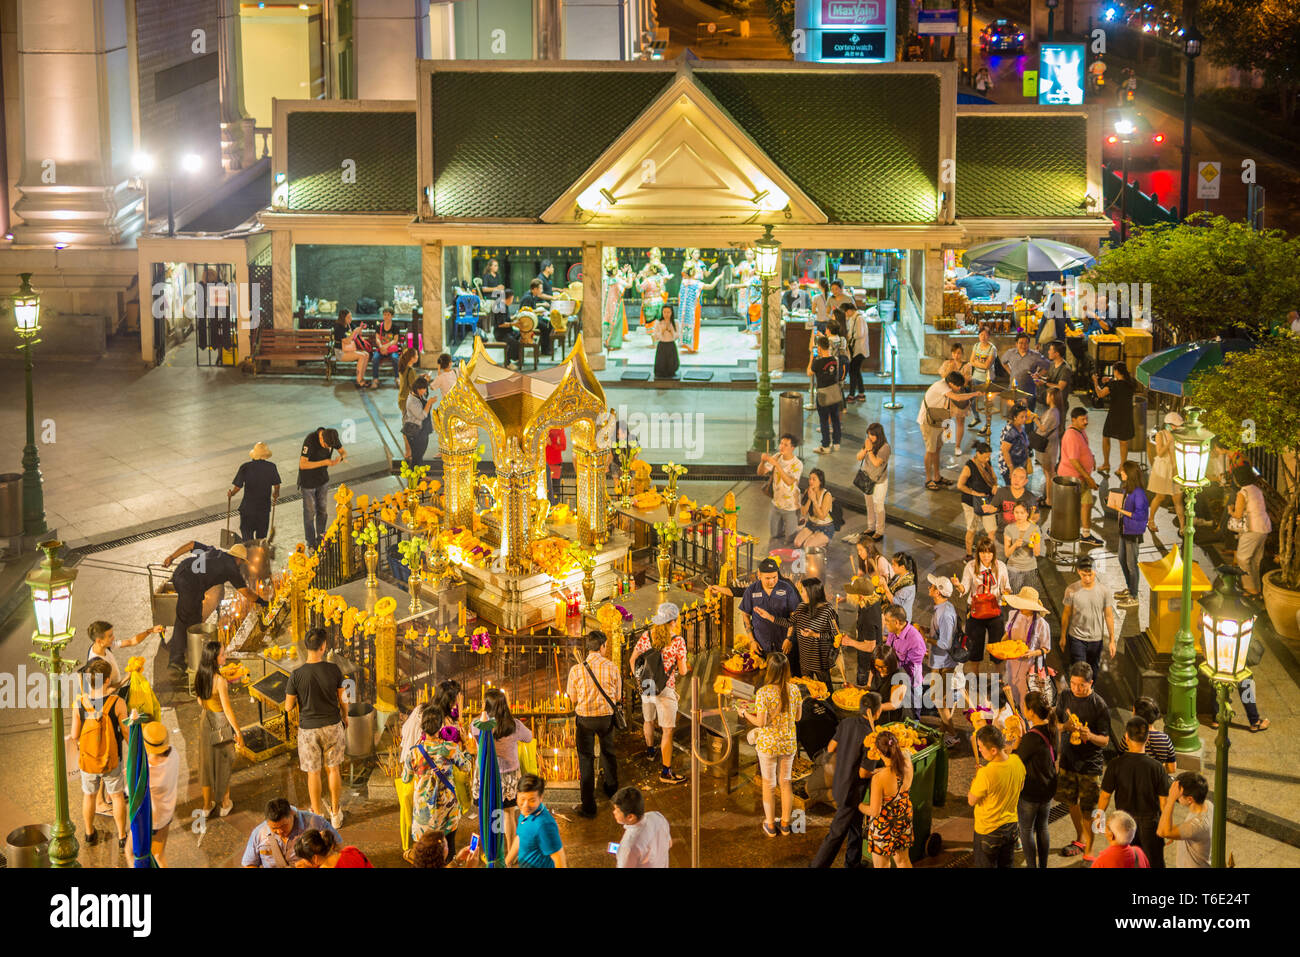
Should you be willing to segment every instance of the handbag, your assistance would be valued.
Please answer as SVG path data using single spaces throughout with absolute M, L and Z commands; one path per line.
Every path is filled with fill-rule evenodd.
M 596 688 L 604 699 L 610 706 L 613 712 L 613 721 L 615 730 L 621 733 L 626 731 L 628 726 L 626 716 L 623 710 L 619 708 L 603 688 L 588 663 L 584 661 L 584 666 Z
M 927 405 L 925 407 L 928 425 L 936 428 L 942 427 L 943 423 L 950 417 L 950 411 L 946 406 L 942 407 L 938 407 Z
M 1244 515 L 1239 518 L 1229 517 L 1227 524 L 1228 530 L 1235 533 L 1244 533 L 1248 531 L 1248 521 Z
M 875 480 L 868 477 L 864 468 L 860 468 L 855 474 L 853 480 L 853 485 L 865 495 L 871 495 L 874 491 L 876 484 Z
M 224 719 L 224 714 L 219 715 L 205 708 L 204 713 L 208 734 L 211 735 L 210 743 L 216 745 L 223 745 L 231 743 L 235 740 L 234 730 L 228 721 Z M 214 725 L 213 721 L 216 716 L 223 719 Z
M 825 387 L 818 387 L 816 391 L 816 400 L 818 407 L 836 406 L 843 402 L 843 394 L 841 384 L 837 382 L 832 385 Z

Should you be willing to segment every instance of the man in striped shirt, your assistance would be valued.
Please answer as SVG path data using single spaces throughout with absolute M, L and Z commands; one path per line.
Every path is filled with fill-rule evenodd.
M 604 779 L 603 788 L 607 797 L 612 797 L 618 789 L 618 771 L 615 750 L 615 722 L 611 701 L 617 704 L 621 699 L 621 681 L 616 667 L 607 656 L 607 638 L 602 632 L 593 631 L 585 638 L 584 647 L 587 656 L 584 663 L 572 666 L 568 676 L 566 693 L 576 712 L 576 747 L 579 759 L 581 804 L 574 808 L 574 814 L 587 819 L 596 818 L 594 747 L 597 737 L 600 741 L 601 762 Z

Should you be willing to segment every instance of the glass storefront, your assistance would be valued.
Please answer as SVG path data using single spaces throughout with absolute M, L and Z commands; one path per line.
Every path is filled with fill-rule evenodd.
M 320 325 L 322 320 L 333 320 L 341 308 L 350 309 L 357 320 L 377 319 L 385 307 L 392 307 L 398 318 L 409 318 L 418 304 L 422 286 L 421 251 L 420 246 L 367 246 L 298 244 L 294 248 L 295 307 L 300 323 L 310 327 Z

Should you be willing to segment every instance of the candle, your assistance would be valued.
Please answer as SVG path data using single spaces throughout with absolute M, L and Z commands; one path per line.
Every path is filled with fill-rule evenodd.
M 557 630 L 562 632 L 566 630 L 567 626 L 567 607 L 565 602 L 561 598 L 556 598 L 555 611 L 554 626 Z
M 460 629 L 464 629 L 466 625 L 466 609 L 464 601 L 458 603 L 458 626 Z

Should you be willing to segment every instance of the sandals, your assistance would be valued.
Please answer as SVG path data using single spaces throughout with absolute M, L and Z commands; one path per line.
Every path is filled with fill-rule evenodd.
M 925 484 L 925 488 L 930 491 L 938 491 L 943 490 L 944 486 L 935 481 L 927 481 Z
M 1257 733 L 1268 730 L 1270 723 L 1267 718 L 1261 718 L 1260 720 L 1251 724 L 1249 730 L 1253 733 Z
M 1078 856 L 1084 854 L 1085 848 L 1082 842 L 1075 840 L 1064 846 L 1060 852 L 1061 856 L 1068 857 Z
M 786 836 L 791 835 L 792 831 L 790 824 L 787 822 L 782 821 L 779 825 L 781 835 Z

